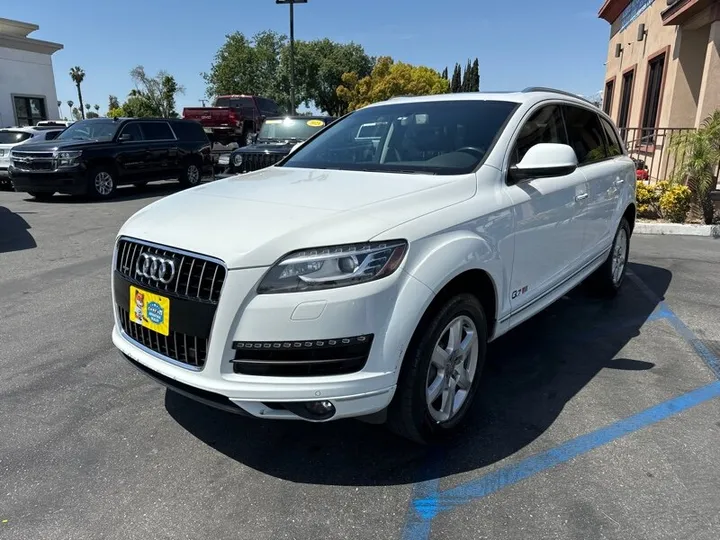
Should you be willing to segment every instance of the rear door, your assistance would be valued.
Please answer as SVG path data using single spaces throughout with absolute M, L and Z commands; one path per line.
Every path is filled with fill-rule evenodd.
M 511 305 L 514 312 L 538 299 L 570 276 L 577 268 L 580 250 L 583 240 L 583 226 L 577 222 L 578 209 L 583 206 L 586 193 L 586 179 L 578 169 L 570 174 L 556 177 L 533 178 L 508 185 L 506 189 L 512 201 L 515 220 L 515 244 L 511 280 Z M 532 146 L 539 143 L 568 143 L 560 104 L 543 104 L 529 114 L 519 132 L 510 156 L 509 167 L 518 163 Z
M 129 122 L 123 126 L 118 134 L 118 147 L 116 160 L 121 183 L 128 183 L 141 178 L 146 174 L 148 153 L 146 144 L 138 122 Z M 121 135 L 130 135 L 129 140 L 120 141 Z
M 177 140 L 168 122 L 162 121 L 144 121 L 139 124 L 146 142 L 147 156 L 146 170 L 148 175 L 153 178 L 166 178 L 172 176 L 177 170 L 179 166 L 178 161 L 178 147 Z
M 579 169 L 587 180 L 588 196 L 578 215 L 578 220 L 582 223 L 584 232 L 582 251 L 584 259 L 592 259 L 602 254 L 611 241 L 614 234 L 614 215 L 619 203 L 618 174 L 623 168 L 618 162 L 618 158 L 623 158 L 617 137 L 608 145 L 606 130 L 598 113 L 590 109 L 578 106 L 565 105 L 564 113 L 570 144 L 575 150 L 578 159 Z M 607 128 L 614 132 L 608 124 Z

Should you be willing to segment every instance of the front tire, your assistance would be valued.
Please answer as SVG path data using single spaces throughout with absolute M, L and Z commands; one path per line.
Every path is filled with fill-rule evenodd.
M 100 166 L 90 171 L 88 182 L 88 194 L 91 198 L 101 200 L 111 199 L 115 195 L 117 187 L 115 176 L 115 171 L 109 167 Z
M 398 435 L 422 444 L 428 443 L 456 430 L 460 426 L 470 407 L 477 390 L 486 355 L 487 325 L 483 307 L 474 295 L 463 293 L 452 297 L 439 307 L 427 322 L 418 327 L 404 359 L 395 395 L 388 409 L 388 427 Z
M 631 231 L 628 221 L 623 217 L 617 229 L 609 255 L 605 261 L 591 276 L 589 281 L 592 291 L 598 295 L 611 298 L 615 296 L 621 287 L 625 277 L 629 252 Z

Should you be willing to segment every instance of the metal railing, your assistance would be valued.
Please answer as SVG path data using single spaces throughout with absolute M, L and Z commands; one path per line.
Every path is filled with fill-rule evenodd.
M 629 154 L 639 164 L 638 168 L 647 170 L 648 181 L 652 182 L 675 179 L 685 163 L 686 157 L 682 151 L 676 152 L 671 149 L 671 141 L 695 130 L 695 128 L 621 128 L 620 131 Z

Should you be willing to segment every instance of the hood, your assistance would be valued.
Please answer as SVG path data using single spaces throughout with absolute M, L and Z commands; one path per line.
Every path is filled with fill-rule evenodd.
M 255 172 L 216 181 L 166 197 L 142 209 L 126 222 L 119 234 L 220 258 L 231 268 L 268 266 L 287 253 L 297 249 L 368 241 L 382 232 L 414 218 L 473 197 L 476 187 L 475 175 L 447 176 L 321 170 L 274 167 Z
M 54 140 L 50 141 L 42 141 L 21 143 L 22 145 L 14 148 L 19 151 L 46 152 L 52 152 L 56 150 L 80 150 L 101 144 L 107 144 L 106 142 L 94 141 L 87 141 L 69 140 L 65 141 L 59 140 Z

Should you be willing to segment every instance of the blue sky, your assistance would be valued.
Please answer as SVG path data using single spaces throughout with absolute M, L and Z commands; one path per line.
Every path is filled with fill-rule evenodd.
M 553 86 L 590 96 L 602 88 L 610 26 L 596 16 L 602 1 L 554 0 L 542 3 L 535 0 L 507 0 L 500 2 L 473 0 L 361 0 L 309 0 L 308 4 L 296 6 L 296 39 L 311 39 L 324 37 L 343 42 L 354 41 L 363 45 L 370 55 L 390 55 L 396 59 L 439 69 L 477 57 L 480 63 L 481 90 L 519 89 L 534 85 Z M 197 104 L 205 95 L 205 85 L 200 73 L 208 69 L 226 34 L 237 31 L 250 35 L 267 28 L 288 34 L 288 7 L 275 5 L 274 0 L 217 0 L 209 1 L 135 0 L 61 0 L 3 1 L 0 16 L 39 24 L 40 28 L 32 37 L 62 43 L 65 49 L 53 55 L 58 98 L 64 102 L 78 97 L 67 72 L 75 64 L 83 67 L 87 75 L 82 89 L 87 102 L 100 104 L 102 113 L 107 107 L 109 93 L 123 100 L 132 86 L 128 71 L 140 63 L 150 74 L 165 68 L 187 89 L 178 99 L 178 108 Z

